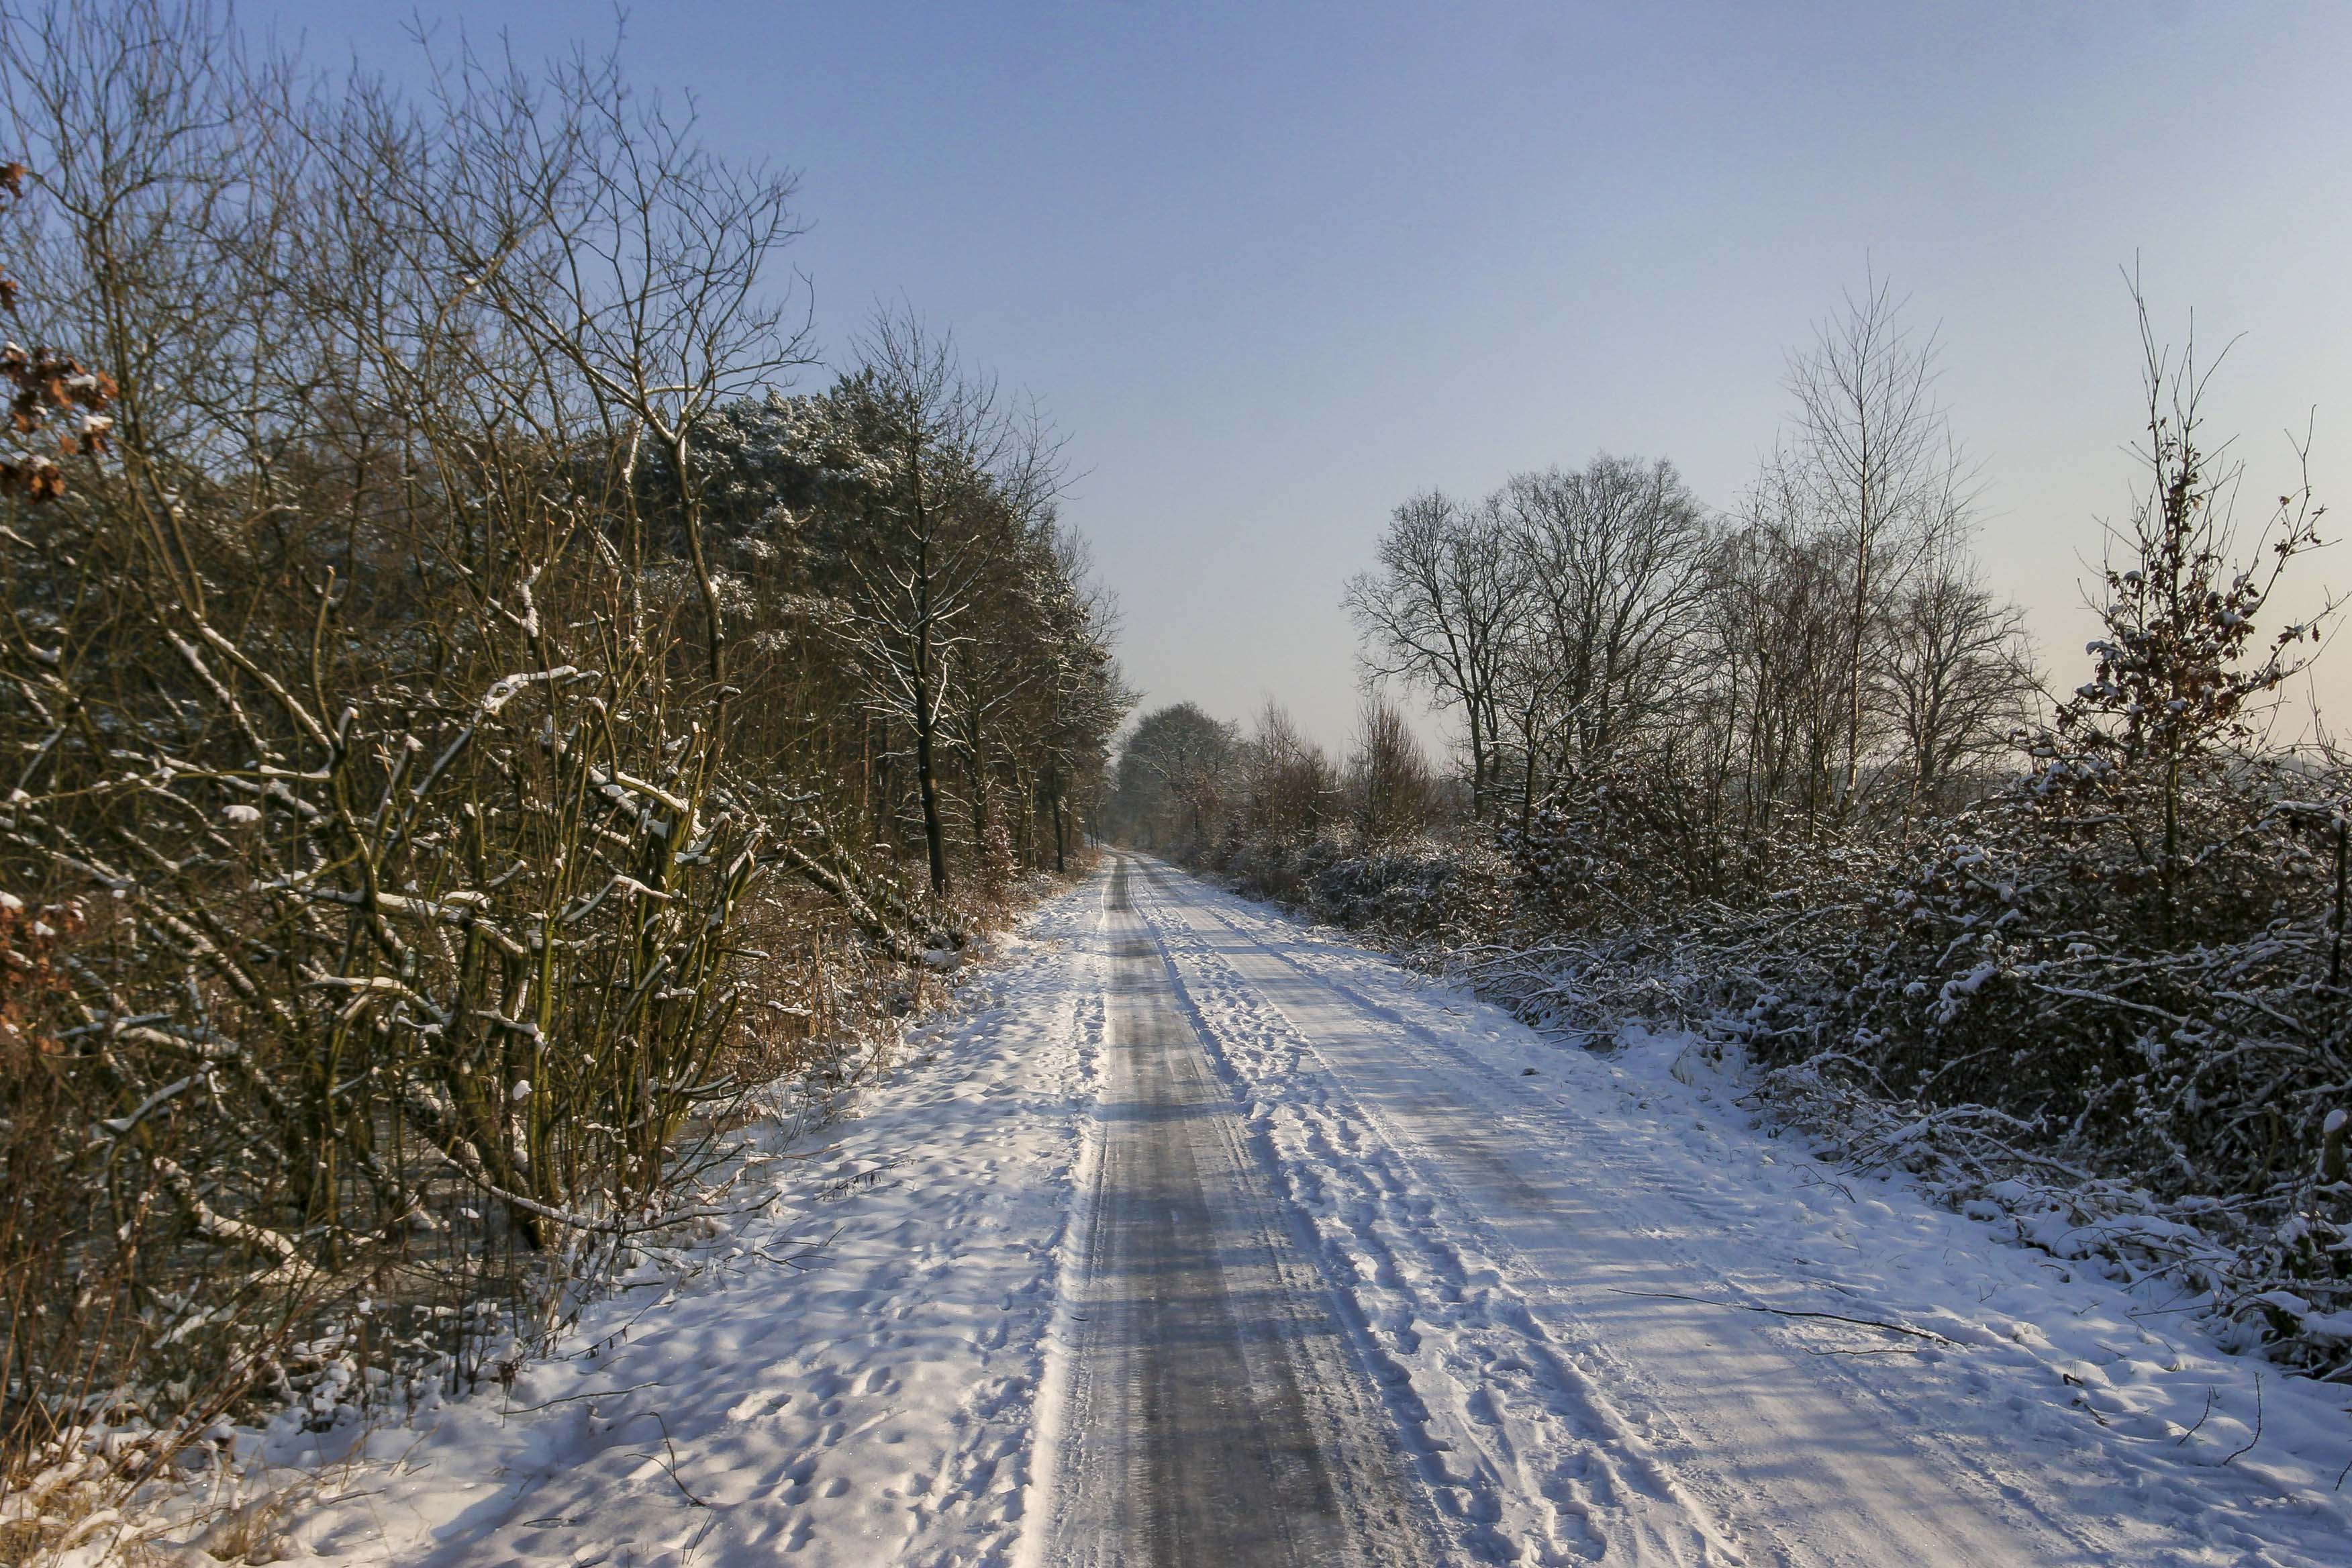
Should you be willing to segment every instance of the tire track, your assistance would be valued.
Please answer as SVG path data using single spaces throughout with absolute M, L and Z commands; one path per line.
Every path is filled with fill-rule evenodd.
M 1040 1469 L 1051 1469 L 1044 1560 L 1075 1568 L 1200 1563 L 1323 1565 L 1426 1563 L 1422 1502 L 1408 1481 L 1380 1401 L 1367 1395 L 1312 1258 L 1296 1246 L 1197 1035 L 1178 1005 L 1165 962 L 1129 901 L 1130 878 L 1123 859 L 1108 881 L 1109 1028 L 1096 1158 L 1077 1233 L 1059 1398 Z
M 1382 1169 L 1383 1197 L 1327 1227 L 1327 1250 L 1371 1249 L 1383 1226 L 1442 1232 L 1468 1258 L 1484 1257 L 1506 1287 L 1487 1301 L 1482 1328 L 1519 1343 L 1542 1373 L 1533 1401 L 1573 1411 L 1570 1430 L 1596 1451 L 1626 1509 L 1593 1514 L 1612 1550 L 1637 1563 L 1692 1561 L 1874 1563 L 1894 1560 L 1980 1565 L 2097 1560 L 2078 1524 L 2025 1491 L 1981 1473 L 1979 1460 L 1892 1400 L 1885 1378 L 1869 1384 L 1769 1319 L 1736 1326 L 1702 1303 L 1626 1300 L 1656 1289 L 1747 1303 L 1754 1295 L 1701 1251 L 1727 1239 L 1727 1223 L 1695 1181 L 1686 1150 L 1678 1165 L 1662 1160 L 1652 1135 L 1601 1128 L 1567 1097 L 1517 1077 L 1341 977 L 1304 963 L 1163 871 L 1153 872 L 1151 911 L 1168 946 L 1181 948 L 1228 1054 L 1253 1058 L 1259 1115 L 1292 1122 L 1289 1164 L 1326 1172 Z M 1417 1301 L 1399 1310 L 1456 1333 L 1465 1320 L 1450 1300 L 1459 1287 L 1433 1256 Z M 1495 1404 L 1503 1428 L 1538 1447 L 1553 1436 L 1506 1400 Z M 1385 1167 L 1330 1126 L 1351 1121 L 1394 1153 Z M 1397 1200 L 1417 1190 L 1438 1199 L 1434 1219 L 1407 1214 Z M 1491 1447 L 1487 1484 L 1507 1488 L 1511 1457 Z M 1570 1470 L 1592 1462 L 1581 1447 L 1554 1447 L 1556 1463 Z M 1581 1501 L 1572 1486 L 1546 1492 L 1559 1512 Z M 1609 1194 L 1570 1173 L 1590 1160 Z M 1507 1380 L 1488 1380 L 1475 1394 L 1508 1393 Z M 1230 942 L 1192 922 L 1222 926 Z
M 1308 1037 L 1216 952 L 1158 909 L 1145 911 L 1193 1022 L 1282 1180 L 1284 1190 L 1318 1241 L 1336 1289 L 1353 1300 L 1381 1362 L 1399 1367 L 1414 1400 L 1391 1410 L 1421 1434 L 1407 1440 L 1437 1455 L 1435 1486 L 1467 1549 L 1484 1561 L 1597 1562 L 1617 1545 L 1643 1563 L 1732 1564 L 1743 1561 L 1709 1510 L 1648 1455 L 1657 1436 L 1649 1424 L 1627 1417 L 1560 1352 L 1510 1283 L 1511 1250 L 1476 1218 L 1475 1205 L 1440 1173 L 1415 1167 L 1392 1131 L 1342 1087 Z M 1286 1091 L 1279 1111 L 1296 1120 L 1297 1150 L 1277 1151 L 1273 1136 L 1277 1107 L 1254 1102 L 1249 1079 L 1233 1058 L 1237 1045 L 1278 1056 L 1263 1075 Z M 1234 1009 L 1262 1020 L 1255 1040 L 1234 1039 Z M 1202 985 L 1215 994 L 1222 1024 L 1213 1024 L 1193 992 Z M 1156 867 L 1149 874 L 1156 902 L 1166 886 Z M 1187 964 L 1176 963 L 1170 938 L 1185 945 Z

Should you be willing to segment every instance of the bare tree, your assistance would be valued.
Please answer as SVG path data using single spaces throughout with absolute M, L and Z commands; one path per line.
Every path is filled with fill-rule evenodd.
M 1932 334 L 1918 340 L 1906 329 L 1889 282 L 1872 273 L 1859 295 L 1848 293 L 1842 314 L 1819 325 L 1812 351 L 1791 360 L 1786 383 L 1799 407 L 1795 438 L 1784 460 L 1813 513 L 1813 525 L 1836 538 L 1847 562 L 1843 760 L 1838 797 L 1841 813 L 1850 815 L 1857 805 L 1874 630 L 1883 624 L 1874 606 L 1885 597 L 1900 593 L 1937 537 L 1964 515 L 1972 500 L 1973 470 L 1958 450 L 1935 392 L 1938 344 Z
M 1751 838 L 1767 833 L 1790 813 L 1814 824 L 1834 805 L 1845 654 L 1843 574 L 1835 542 L 1811 534 L 1791 477 L 1780 465 L 1767 464 L 1745 502 L 1743 519 L 1709 551 L 1698 659 L 1707 679 L 1698 687 L 1714 739 L 1711 788 Z
M 1322 749 L 1306 737 L 1286 710 L 1270 700 L 1258 715 L 1246 752 L 1248 831 L 1278 842 L 1313 834 L 1330 819 L 1339 791 L 1339 779 Z
M 478 288 L 535 353 L 561 361 L 577 376 L 632 468 L 641 442 L 661 448 L 703 618 L 715 743 L 724 733 L 726 620 L 705 524 L 699 466 L 692 458 L 698 427 L 721 402 L 766 388 L 810 362 L 805 319 L 774 283 L 773 257 L 801 233 L 791 175 L 759 164 L 733 167 L 702 142 L 691 107 L 681 114 L 629 89 L 614 56 L 577 57 L 555 68 L 548 89 L 536 90 L 511 59 L 489 65 L 467 51 L 436 72 L 435 109 L 448 125 L 445 156 L 419 163 L 408 205 L 446 249 L 467 288 Z
M 1379 569 L 1352 578 L 1344 596 L 1364 642 L 1365 668 L 1374 678 L 1399 677 L 1425 688 L 1463 710 L 1471 755 L 1473 816 L 1484 819 L 1490 811 L 1499 697 L 1515 628 L 1526 607 L 1526 592 L 1505 531 L 1491 510 L 1468 511 L 1441 492 L 1432 491 L 1410 499 L 1396 509 L 1379 545 Z
M 885 473 L 872 493 L 866 529 L 851 558 L 859 590 L 841 633 L 868 679 L 874 710 L 910 732 L 931 889 L 935 899 L 948 890 L 950 868 L 939 782 L 946 719 L 960 661 L 970 652 L 975 604 L 1034 522 L 1029 512 L 1050 500 L 1056 481 L 1050 441 L 1006 414 L 994 382 L 965 372 L 950 337 L 933 332 L 907 311 L 883 311 L 858 343 L 864 372 L 842 389 L 846 412 L 885 459 Z
M 1197 852 L 1209 847 L 1224 825 L 1240 741 L 1235 725 L 1215 719 L 1190 701 L 1172 704 L 1142 715 L 1120 749 L 1111 809 L 1113 828 L 1127 841 L 1152 848 L 1181 847 Z
M 1660 714 L 1681 680 L 1680 653 L 1691 636 L 1703 585 L 1709 531 L 1704 511 L 1669 461 L 1643 462 L 1602 455 L 1574 473 L 1553 469 L 1514 477 L 1496 500 L 1533 616 L 1529 642 L 1536 662 L 1553 675 L 1562 742 L 1582 759 L 1602 758 Z
M 1368 695 L 1360 710 L 1349 765 L 1349 784 L 1358 830 L 1370 842 L 1379 844 L 1412 837 L 1427 828 L 1435 806 L 1435 782 L 1426 757 L 1400 709 L 1377 690 Z
M 1981 581 L 1971 560 L 1946 548 L 1926 563 L 1891 609 L 1877 692 L 1901 749 L 1910 813 L 1940 811 L 1957 803 L 1952 792 L 1970 770 L 2014 748 L 2019 734 L 2033 721 L 2040 685 L 2021 607 L 2000 602 Z
M 1533 616 L 1521 621 L 1508 643 L 1497 686 L 1496 711 L 1507 738 L 1497 741 L 1498 765 L 1515 752 L 1517 765 L 1517 823 L 1523 834 L 1530 825 L 1542 785 L 1546 764 L 1555 752 L 1570 672 L 1553 656 L 1549 642 L 1536 629 Z

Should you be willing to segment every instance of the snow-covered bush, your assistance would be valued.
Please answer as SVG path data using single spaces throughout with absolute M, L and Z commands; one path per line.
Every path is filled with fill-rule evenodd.
M 2351 1368 L 2352 1188 L 2326 1165 L 2325 1137 L 2352 1087 L 2352 992 L 2344 975 L 2345 844 L 2352 777 L 2340 760 L 2263 750 L 2255 707 L 2291 676 L 2317 621 L 2257 631 L 2279 583 L 2319 538 L 2308 487 L 2288 493 L 2244 564 L 2233 563 L 2227 501 L 2234 473 L 2210 473 L 2199 446 L 2193 375 L 2177 398 L 2152 349 L 2147 445 L 2151 483 L 2105 578 L 2105 635 L 2091 646 L 2096 667 L 2033 746 L 2033 773 L 1953 820 L 1872 895 L 1826 984 L 1789 994 L 1779 1013 L 1809 1015 L 1810 1044 L 1856 1065 L 1892 1099 L 1927 1107 L 1982 1107 L 2005 1118 L 2010 1142 L 2055 1156 L 2206 1228 L 2237 1255 L 2215 1280 L 2259 1310 L 2314 1366 Z
M 5 272 L 28 336 L 121 353 L 109 378 L 47 348 L 0 354 L 19 430 L 65 457 L 0 456 L 0 746 L 11 761 L 0 833 L 0 1489 L 47 1475 L 57 1497 L 163 1474 L 227 1417 L 289 1402 L 320 1421 L 392 1400 L 418 1376 L 495 1374 L 486 1346 L 546 1331 L 641 1238 L 688 1222 L 762 1079 L 845 1068 L 831 1043 L 936 1001 L 967 942 L 1078 845 L 1122 700 L 1076 547 L 1055 520 L 1049 447 L 976 411 L 900 444 L 906 395 L 961 396 L 943 361 L 872 369 L 815 399 L 782 395 L 803 345 L 769 263 L 797 229 L 789 181 L 726 163 L 592 61 L 521 80 L 469 58 L 418 105 L 359 81 L 339 99 L 278 93 L 293 79 L 207 7 L 30 10 L 9 32 L 17 130 L 34 139 Z M 888 521 L 918 493 L 960 576 L 938 581 L 914 648 L 891 619 Z M 77 1527 L 39 1510 L 0 1524 L 0 1562 Z M 919 737 L 893 681 L 925 660 Z
M 1202 858 L 1193 863 L 1226 877 L 1249 894 L 1288 905 L 1321 921 L 1378 935 L 1409 951 L 1456 940 L 1491 928 L 1495 911 L 1505 897 L 1506 863 L 1474 838 L 1412 837 L 1370 843 L 1346 826 L 1304 835 L 1236 837 L 1218 858 Z

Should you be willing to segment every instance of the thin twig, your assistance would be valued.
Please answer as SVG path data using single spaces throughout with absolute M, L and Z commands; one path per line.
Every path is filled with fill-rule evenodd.
M 663 1380 L 655 1379 L 620 1389 L 591 1391 L 551 1399 L 532 1405 L 509 1407 L 501 1414 L 508 1415 L 530 1414 L 566 1403 L 605 1397 L 617 1397 L 636 1392 L 645 1388 L 660 1385 Z
M 2216 1391 L 2209 1387 L 2205 1405 L 2197 1422 L 2176 1440 L 2175 1446 L 2179 1447 L 2186 1443 L 2205 1423 L 2214 1407 L 2217 1396 Z
M 1698 1304 L 1782 1317 L 1826 1320 L 1914 1337 L 1957 1348 L 1957 1342 L 1930 1331 L 1877 1321 L 1818 1310 L 1785 1309 L 1706 1298 L 1673 1292 L 1638 1290 L 1609 1286 L 1613 1292 L 1632 1296 L 1680 1300 Z
M 2226 1457 L 2221 1463 L 2225 1467 L 2237 1458 L 2249 1451 L 2261 1441 L 2263 1426 L 2263 1374 L 2257 1371 L 2254 1383 L 2257 1411 L 2257 1420 L 2252 1435 L 2245 1445 Z

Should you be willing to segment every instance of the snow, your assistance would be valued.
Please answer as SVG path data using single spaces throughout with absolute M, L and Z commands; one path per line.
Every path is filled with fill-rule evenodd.
M 1330 933 L 1307 931 L 1239 899 L 1171 880 L 1151 912 L 1230 1078 L 1314 1222 L 1340 1284 L 1410 1375 L 1415 1408 L 1472 1502 L 1499 1510 L 1496 1533 L 1535 1561 L 1571 1560 L 1603 1544 L 1636 1562 L 2341 1563 L 2352 1512 L 2334 1487 L 2352 1451 L 2347 1394 L 2221 1352 L 2179 1300 L 2006 1241 L 1990 1226 L 1934 1206 L 1898 1181 L 1852 1180 L 1741 1109 L 1741 1071 L 1685 1036 L 1622 1031 L 1626 1044 L 1606 1058 L 1545 1039 L 1460 991 L 1423 981 Z M 1941 1342 L 1777 1311 L 1823 1311 L 1937 1335 Z
M 541 671 L 514 673 L 501 678 L 487 689 L 480 700 L 480 712 L 486 716 L 497 714 L 514 696 L 534 684 L 563 680 L 581 673 L 573 667 L 566 665 Z
M 588 1312 L 557 1360 L 523 1369 L 508 1393 L 495 1387 L 367 1436 L 356 1461 L 331 1468 L 334 1496 L 291 1521 L 292 1562 L 652 1565 L 1007 1563 L 1017 1541 L 1058 1247 L 1101 1026 L 1100 988 L 1086 938 L 1098 916 L 1098 889 L 1049 905 L 967 987 L 962 1016 L 913 1033 L 897 1068 L 848 1119 L 772 1153 L 761 1172 L 774 1202 L 709 1244 L 691 1279 L 656 1270 Z M 320 1438 L 278 1434 L 271 1458 L 289 1465 Z
M 2014 1221 L 1948 1213 L 1896 1180 L 1851 1177 L 1743 1110 L 1744 1068 L 1685 1037 L 1629 1029 L 1607 1057 L 1540 1037 L 1472 996 L 1159 867 L 1136 866 L 1136 901 L 1249 1144 L 1312 1255 L 1454 1562 L 1674 1563 L 2342 1564 L 2352 1521 L 2337 1476 L 2352 1458 L 2352 1398 L 2217 1345 L 2189 1302 L 2014 1240 Z M 561 1357 L 404 1426 L 375 1430 L 291 1528 L 298 1560 L 343 1563 L 988 1564 L 1039 1560 L 1036 1521 L 1066 1460 L 1073 1202 L 1110 1125 L 1093 1119 L 1107 1026 L 1101 878 L 1041 909 L 996 968 L 974 975 L 966 1016 L 924 1031 L 855 1114 L 759 1167 L 775 1201 L 712 1240 L 690 1276 L 655 1272 L 586 1314 Z

